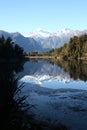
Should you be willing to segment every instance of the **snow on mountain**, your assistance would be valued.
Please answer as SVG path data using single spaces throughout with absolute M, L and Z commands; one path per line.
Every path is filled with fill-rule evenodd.
M 87 30 L 79 31 L 81 30 L 76 30 L 64 29 L 59 31 L 53 32 L 44 31 L 41 29 L 37 29 L 37 30 L 31 33 L 24 33 L 23 35 L 17 32 L 15 33 L 9 33 L 4 31 L 0 31 L 0 36 L 3 35 L 4 35 L 6 39 L 9 35 L 13 40 L 14 42 L 18 44 L 22 47 L 23 47 L 25 52 L 34 51 L 40 51 L 38 52 L 48 51 L 52 49 L 58 48 L 62 46 L 66 43 L 68 43 L 71 37 L 75 36 L 79 36 L 83 34 L 87 34 Z
M 50 32 L 43 31 L 42 29 L 38 29 L 33 32 L 31 33 L 24 34 L 24 36 L 36 38 L 35 39 L 41 38 L 40 39 L 48 38 L 50 36 Z
M 48 32 L 44 31 L 41 29 L 39 29 L 35 31 L 34 32 L 27 35 L 28 37 L 32 37 L 33 38 L 38 42 L 40 43 L 43 49 L 43 51 L 49 51 L 51 49 L 59 48 L 60 47 L 64 45 L 64 44 L 69 42 L 70 38 L 74 36 L 78 36 L 86 33 L 87 35 L 87 30 L 79 31 L 81 30 L 74 30 L 76 31 L 69 29 L 65 28 L 67 29 L 59 30 L 61 31 L 52 32 Z
M 29 33 L 24 33 L 23 35 L 26 37 L 32 37 L 36 39 L 40 39 L 38 38 L 42 39 L 47 38 L 54 36 L 58 36 L 61 37 L 63 35 L 73 34 L 74 31 L 66 28 L 64 29 L 63 29 L 59 31 L 55 32 L 51 32 L 45 31 L 41 29 L 38 29 L 33 32 Z

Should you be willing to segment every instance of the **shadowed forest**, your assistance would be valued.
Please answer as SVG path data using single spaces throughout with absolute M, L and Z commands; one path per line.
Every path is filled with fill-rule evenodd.
M 23 49 L 18 46 L 19 45 L 14 45 L 14 44 L 10 38 L 5 39 L 3 36 L 0 39 L 0 129 L 3 130 L 43 130 L 48 129 L 52 130 L 56 129 L 61 130 L 67 130 L 67 129 L 64 125 L 60 124 L 54 125 L 55 124 L 51 125 L 50 123 L 47 124 L 43 122 L 37 121 L 34 120 L 34 116 L 33 113 L 29 112 L 32 106 L 26 102 L 26 96 L 18 96 L 21 95 L 21 90 L 24 86 L 24 84 L 23 84 L 19 86 L 18 83 L 18 78 L 16 75 L 18 72 L 23 70 L 23 60 L 24 56 Z

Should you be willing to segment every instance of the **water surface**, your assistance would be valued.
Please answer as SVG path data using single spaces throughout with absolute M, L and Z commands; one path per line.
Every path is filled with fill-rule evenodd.
M 34 84 L 38 84 L 43 87 L 48 88 L 56 89 L 61 88 L 69 88 L 80 89 L 87 90 L 87 68 L 86 70 L 87 64 L 85 62 L 81 61 L 80 62 L 74 61 L 70 62 L 64 61 L 59 62 L 57 61 L 58 62 L 54 61 L 56 62 L 51 61 L 35 60 L 28 60 L 30 61 L 26 61 L 23 67 L 24 67 L 23 71 L 18 73 L 19 78 L 24 78 L 22 79 L 26 82 L 29 82 Z

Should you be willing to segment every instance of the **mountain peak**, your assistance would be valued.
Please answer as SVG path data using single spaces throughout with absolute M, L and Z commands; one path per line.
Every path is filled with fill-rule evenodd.
M 77 30 L 73 30 L 66 28 L 55 32 L 51 32 L 45 31 L 40 28 L 35 31 L 31 33 L 27 33 L 27 36 L 22 33 L 24 35 L 22 35 L 18 32 L 13 33 L 9 33 L 1 30 L 0 32 L 0 36 L 2 36 L 2 35 L 6 38 L 10 36 L 15 43 L 21 45 L 19 46 L 23 47 L 26 52 L 33 51 L 40 51 L 38 52 L 44 51 L 48 51 L 54 48 L 54 49 L 57 48 L 61 47 L 62 46 L 66 43 L 68 43 L 71 37 L 75 36 L 79 36 L 85 34 L 87 34 L 87 30 L 81 30 L 83 31 Z
M 24 33 L 24 36 L 27 37 L 32 37 L 36 39 L 40 38 L 41 39 L 47 38 L 51 36 L 55 36 L 53 35 L 57 36 L 65 34 L 65 35 L 71 33 L 75 32 L 74 31 L 68 28 L 64 28 L 64 29 L 53 32 L 47 31 L 42 30 L 44 29 L 39 28 L 37 29 L 33 32 L 29 33 Z
M 29 34 L 29 37 L 39 38 L 43 39 L 49 37 L 50 36 L 50 32 L 45 31 L 40 28 L 37 29 L 33 32 Z

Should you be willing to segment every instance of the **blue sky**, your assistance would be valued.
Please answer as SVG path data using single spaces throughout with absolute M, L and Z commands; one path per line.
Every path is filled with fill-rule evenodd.
M 73 30 L 80 29 L 78 30 L 82 30 L 87 29 L 87 0 L 0 0 L 0 30 L 2 30 L 10 32 L 21 32 L 19 33 L 28 32 L 32 32 L 39 28 L 41 28 L 46 31 L 57 31 L 65 28 L 69 28 Z

